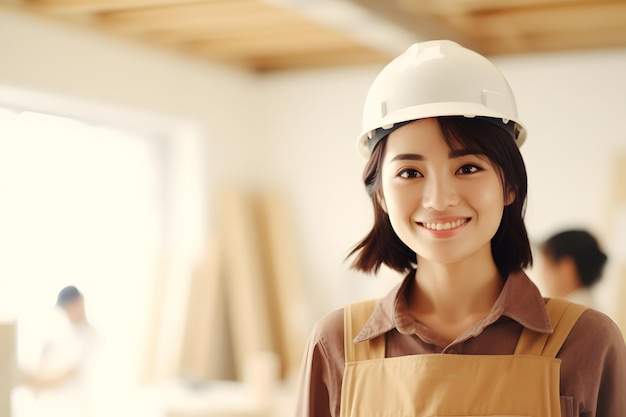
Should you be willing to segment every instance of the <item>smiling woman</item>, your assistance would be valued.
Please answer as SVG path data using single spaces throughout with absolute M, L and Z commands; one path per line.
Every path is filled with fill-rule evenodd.
M 405 274 L 404 280 L 383 298 L 351 304 L 320 319 L 312 331 L 301 374 L 298 417 L 414 415 L 573 417 L 582 416 L 606 417 L 626 414 L 626 399 L 620 391 L 626 382 L 626 344 L 616 324 L 603 313 L 559 299 L 545 300 L 523 270 L 533 262 L 524 220 L 527 186 L 526 168 L 519 150 L 527 134 L 517 115 L 515 100 L 506 80 L 487 59 L 451 41 L 431 41 L 415 44 L 385 67 L 374 81 L 366 98 L 362 133 L 357 142 L 360 153 L 369 158 L 362 176 L 376 215 L 372 230 L 352 251 L 355 269 L 370 273 L 385 265 Z

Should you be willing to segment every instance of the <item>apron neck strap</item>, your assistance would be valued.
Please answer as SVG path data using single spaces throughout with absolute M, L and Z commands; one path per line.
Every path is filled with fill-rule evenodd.
M 524 328 L 516 347 L 515 354 L 521 354 L 550 357 L 555 358 L 573 327 L 580 316 L 587 308 L 587 307 L 569 302 L 563 299 L 553 298 L 548 301 L 546 307 L 553 329 L 551 334 L 540 333 Z
M 353 340 L 360 331 L 376 307 L 379 302 L 378 298 L 347 305 L 344 310 L 344 341 L 345 363 L 371 359 L 380 359 L 385 357 L 385 335 L 383 334 L 371 340 L 358 343 L 354 343 Z

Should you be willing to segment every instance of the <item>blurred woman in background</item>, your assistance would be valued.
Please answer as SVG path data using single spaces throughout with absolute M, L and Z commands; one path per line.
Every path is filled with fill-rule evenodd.
M 561 297 L 577 303 L 592 307 L 597 307 L 592 292 L 593 286 L 600 281 L 607 261 L 607 256 L 601 248 L 596 238 L 587 230 L 573 229 L 559 232 L 549 237 L 539 246 L 540 260 L 539 276 L 546 296 Z

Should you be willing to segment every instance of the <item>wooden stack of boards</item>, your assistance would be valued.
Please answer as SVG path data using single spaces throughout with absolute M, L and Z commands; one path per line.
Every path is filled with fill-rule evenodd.
M 297 318 L 305 316 L 301 310 L 305 308 L 301 283 L 302 277 L 294 229 L 286 195 L 278 190 L 265 191 L 231 188 L 221 191 L 219 205 L 219 233 L 209 246 L 205 257 L 191 283 L 184 340 L 181 355 L 181 373 L 198 380 L 221 379 L 245 380 L 250 358 L 273 351 L 279 359 L 281 379 L 292 379 L 298 372 L 308 329 Z

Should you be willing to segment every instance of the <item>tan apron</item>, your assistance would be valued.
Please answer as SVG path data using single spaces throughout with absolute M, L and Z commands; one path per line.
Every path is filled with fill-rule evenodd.
M 576 321 L 586 308 L 560 299 L 551 299 L 546 306 L 555 331 L 550 336 L 524 329 L 513 355 L 482 355 L 422 354 L 385 358 L 385 335 L 355 344 L 352 340 L 358 333 L 373 311 L 379 300 L 374 300 L 352 304 L 346 307 L 344 315 L 345 327 L 345 349 L 346 363 L 342 385 L 341 408 L 341 417 L 436 417 L 445 416 L 464 417 L 468 416 L 479 417 L 561 417 L 559 385 L 560 360 L 555 357 Z

